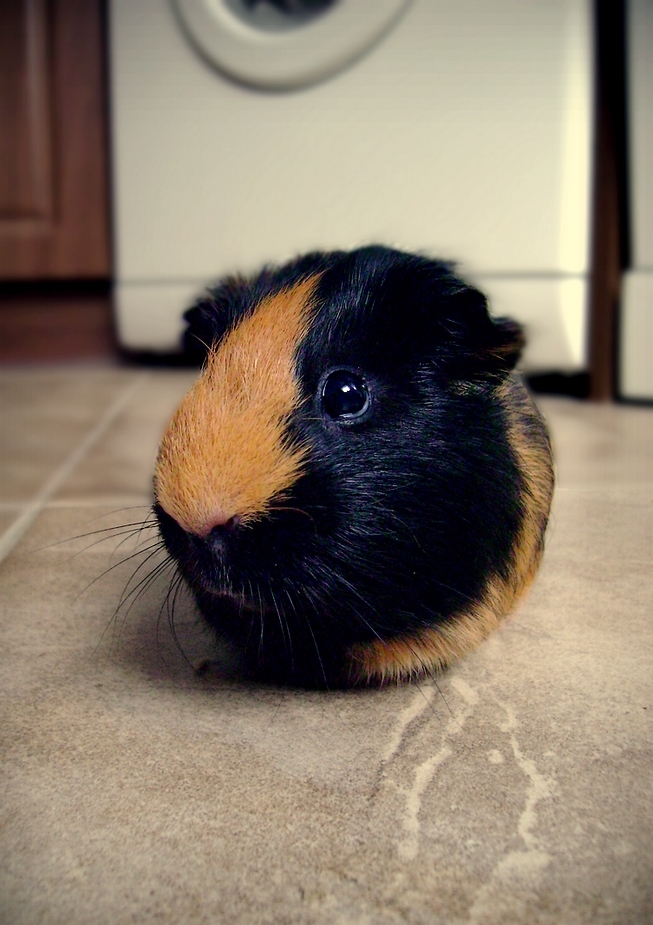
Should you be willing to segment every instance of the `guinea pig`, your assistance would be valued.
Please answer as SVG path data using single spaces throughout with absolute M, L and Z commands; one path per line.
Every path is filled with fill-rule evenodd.
M 160 445 L 154 477 L 155 509 L 162 538 L 209 624 L 239 651 L 245 676 L 285 685 L 334 688 L 406 680 L 439 670 L 471 650 L 499 624 L 534 577 L 542 553 L 553 488 L 552 452 L 543 420 L 514 369 L 524 342 L 518 324 L 490 317 L 483 294 L 458 279 L 450 264 L 375 245 L 349 252 L 312 253 L 249 279 L 232 277 L 220 282 L 186 314 L 186 345 L 202 354 L 204 369 L 172 419 Z

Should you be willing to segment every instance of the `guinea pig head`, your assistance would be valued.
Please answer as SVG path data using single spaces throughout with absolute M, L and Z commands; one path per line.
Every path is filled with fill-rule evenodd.
M 246 672 L 266 680 L 304 685 L 335 686 L 405 678 L 442 667 L 469 650 L 494 628 L 532 578 L 541 553 L 552 488 L 550 449 L 542 420 L 513 370 L 522 346 L 521 329 L 511 321 L 491 319 L 483 296 L 459 280 L 447 264 L 379 247 L 309 255 L 277 269 L 267 268 L 251 280 L 225 280 L 187 313 L 189 335 L 206 346 L 203 371 L 174 416 L 162 440 L 155 470 L 155 508 L 163 539 L 209 623 L 239 648 Z

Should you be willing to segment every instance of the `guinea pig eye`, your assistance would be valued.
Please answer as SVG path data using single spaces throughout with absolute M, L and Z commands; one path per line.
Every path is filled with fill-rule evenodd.
M 370 406 L 370 395 L 369 390 L 363 378 L 357 373 L 344 369 L 338 369 L 329 373 L 322 384 L 321 395 L 322 410 L 329 418 L 343 422 L 353 421 L 363 416 Z

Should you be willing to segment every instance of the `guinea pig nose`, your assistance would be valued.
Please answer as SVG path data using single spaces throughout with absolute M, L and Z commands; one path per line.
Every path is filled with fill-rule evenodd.
M 219 521 L 212 526 L 205 538 L 214 545 L 220 545 L 224 543 L 228 535 L 234 533 L 241 523 L 242 519 L 239 515 L 234 515 L 226 519 Z

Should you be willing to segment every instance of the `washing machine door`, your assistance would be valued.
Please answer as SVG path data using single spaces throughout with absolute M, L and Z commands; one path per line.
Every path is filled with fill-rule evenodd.
M 391 30 L 413 0 L 172 0 L 187 36 L 209 62 L 229 77 L 247 85 L 268 90 L 286 90 L 311 85 L 336 73 L 361 56 Z

